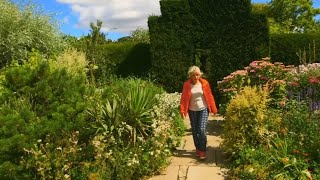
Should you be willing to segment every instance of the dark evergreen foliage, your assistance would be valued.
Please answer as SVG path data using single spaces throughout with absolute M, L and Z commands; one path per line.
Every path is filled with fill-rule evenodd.
M 88 131 L 89 123 L 86 119 L 86 102 L 85 98 L 88 91 L 85 76 L 72 76 L 67 73 L 65 69 L 61 69 L 51 70 L 48 62 L 42 62 L 33 68 L 26 66 L 11 67 L 7 71 L 5 75 L 4 87 L 5 89 L 4 93 L 0 94 L 0 174 L 0 179 L 25 179 L 20 164 L 21 158 L 25 153 L 23 148 L 32 148 L 35 143 L 40 139 L 46 139 L 48 134 L 54 143 L 63 138 L 63 134 L 74 131 L 81 131 L 82 135 L 79 141 L 87 141 L 89 136 Z
M 266 56 L 268 51 L 262 48 L 268 47 L 269 40 L 267 22 L 265 15 L 251 13 L 251 0 L 246 0 L 181 0 L 177 1 L 160 1 L 162 15 L 158 17 L 151 16 L 148 21 L 150 34 L 151 50 L 151 68 L 156 77 L 158 82 L 166 85 L 166 90 L 171 91 L 181 91 L 183 81 L 186 79 L 186 73 L 189 66 L 194 64 L 199 65 L 204 72 L 211 83 L 216 94 L 218 93 L 216 86 L 216 82 L 232 72 L 245 66 L 254 59 Z
M 297 65 L 307 63 L 316 62 L 320 62 L 320 53 L 318 52 L 320 44 L 320 33 L 305 33 L 301 34 L 295 33 L 291 33 L 289 34 L 271 34 L 270 38 L 271 61 L 280 61 L 288 65 Z M 300 61 L 304 59 L 305 63 Z

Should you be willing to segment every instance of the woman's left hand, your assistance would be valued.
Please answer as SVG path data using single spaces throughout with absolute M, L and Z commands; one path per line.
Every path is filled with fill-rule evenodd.
M 209 113 L 210 116 L 214 117 L 215 115 L 215 113 Z

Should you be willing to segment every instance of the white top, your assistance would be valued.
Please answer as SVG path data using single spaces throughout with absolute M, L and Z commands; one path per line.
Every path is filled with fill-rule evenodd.
M 200 82 L 194 85 L 191 84 L 191 96 L 189 108 L 192 111 L 200 111 L 206 108 L 207 108 L 207 104 L 204 97 L 202 88 L 202 84 Z

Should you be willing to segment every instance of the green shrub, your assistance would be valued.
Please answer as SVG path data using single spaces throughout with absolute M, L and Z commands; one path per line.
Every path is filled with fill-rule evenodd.
M 66 69 L 67 73 L 73 76 L 84 75 L 87 73 L 88 69 L 88 64 L 89 64 L 84 53 L 83 52 L 75 51 L 77 50 L 70 48 L 72 49 L 67 49 L 62 53 L 54 60 L 51 60 L 50 63 L 53 68 L 58 69 Z
M 232 167 L 230 171 L 230 175 L 235 178 L 258 179 L 311 179 L 319 177 L 319 171 L 318 164 L 320 159 L 318 150 L 319 148 L 319 126 L 318 122 L 319 116 L 319 112 L 310 113 L 307 106 L 305 104 L 294 101 L 289 101 L 283 111 L 276 110 L 270 117 L 270 111 L 266 118 L 264 126 L 270 132 L 266 142 L 264 141 L 258 145 L 251 145 L 246 143 L 244 147 L 239 151 L 239 155 L 237 157 L 232 163 Z
M 38 58 L 39 63 L 32 66 L 26 62 L 26 65 L 9 67 L 5 73 L 5 78 L 3 85 L 5 92 L 1 94 L 0 117 L 0 124 L 2 124 L 0 132 L 0 142 L 1 146 L 0 151 L 0 177 L 12 179 L 24 179 L 31 175 L 29 170 L 25 171 L 19 164 L 21 157 L 25 155 L 24 148 L 29 149 L 40 139 L 44 140 L 48 134 L 53 139 L 49 142 L 58 143 L 61 138 L 64 139 L 63 134 L 73 131 L 77 131 L 82 132 L 79 141 L 84 142 L 88 140 L 88 135 L 92 132 L 86 128 L 90 126 L 86 119 L 86 115 L 85 111 L 87 103 L 85 97 L 87 93 L 86 80 L 85 76 L 81 75 L 69 75 L 65 69 L 51 69 L 49 63 L 39 57 L 31 57 Z
M 179 143 L 180 138 L 178 136 L 184 132 L 184 127 L 180 125 L 183 124 L 178 111 L 178 102 L 180 98 L 180 94 L 167 94 L 161 89 L 149 81 L 133 78 L 114 78 L 109 81 L 107 86 L 100 90 L 96 91 L 96 97 L 92 99 L 92 106 L 88 112 L 92 121 L 96 121 L 95 125 L 98 132 L 92 142 L 95 150 L 95 160 L 92 165 L 91 175 L 98 178 L 111 176 L 120 179 L 139 179 L 144 176 L 148 176 L 160 171 L 168 162 L 168 156 L 170 155 L 172 147 Z
M 48 56 L 56 53 L 60 51 L 64 46 L 62 39 L 59 34 L 57 26 L 50 16 L 46 14 L 39 10 L 39 7 L 36 7 L 29 2 L 23 1 L 18 5 L 8 0 L 0 0 L 0 25 L 1 23 L 0 32 L 0 69 L 9 64 L 13 60 L 17 60 L 21 62 L 28 60 L 29 54 L 33 48 Z
M 253 88 L 249 87 L 245 87 L 235 98 L 231 100 L 227 108 L 226 117 L 226 122 L 224 127 L 223 142 L 223 147 L 225 152 L 236 157 L 239 155 L 239 151 L 246 145 L 255 147 L 257 145 L 262 142 L 262 137 L 268 132 L 264 126 L 264 122 L 266 118 L 266 111 L 268 99 L 268 92 L 261 89 Z

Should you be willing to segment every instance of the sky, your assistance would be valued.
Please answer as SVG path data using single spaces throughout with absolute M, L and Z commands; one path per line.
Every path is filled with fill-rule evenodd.
M 54 19 L 58 21 L 59 26 L 62 33 L 78 37 L 86 35 L 90 32 L 90 22 L 95 22 L 100 19 L 103 23 L 101 31 L 106 33 L 108 39 L 116 40 L 121 37 L 130 35 L 130 33 L 138 28 L 142 28 L 147 29 L 147 23 L 149 15 L 160 15 L 160 9 L 159 0 L 31 0 L 32 3 L 40 6 L 46 13 L 53 14 Z M 252 3 L 267 3 L 271 0 L 252 0 Z M 320 0 L 314 0 L 314 7 L 320 7 Z M 18 2 L 22 0 L 12 0 Z

